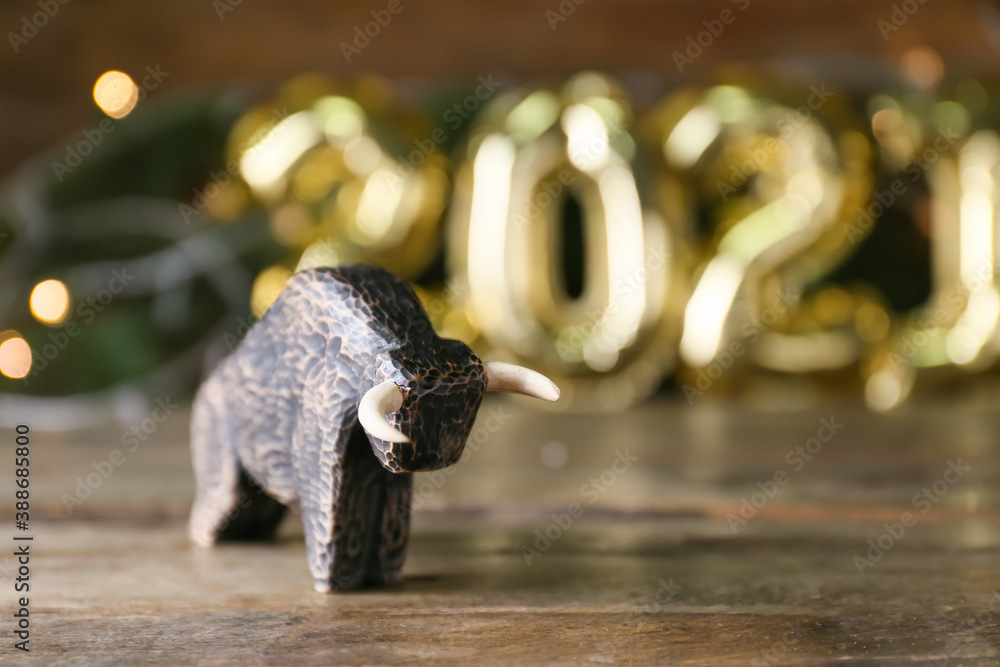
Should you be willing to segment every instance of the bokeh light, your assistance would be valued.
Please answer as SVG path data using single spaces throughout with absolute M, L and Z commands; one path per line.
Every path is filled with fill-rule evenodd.
M 118 119 L 128 115 L 138 102 L 138 88 L 129 76 L 123 72 L 112 70 L 101 75 L 97 80 L 94 86 L 93 93 L 94 100 L 104 113 L 113 118 Z
M 30 297 L 30 308 L 33 315 L 40 322 L 51 325 L 58 325 L 65 320 L 69 312 L 69 293 L 64 283 L 58 280 L 51 279 L 38 283 L 33 290 Z
M 923 46 L 910 49 L 902 57 L 902 67 L 904 75 L 917 86 L 924 89 L 932 89 L 940 83 L 945 73 L 944 64 L 939 54 L 932 48 Z
M 0 374 L 13 379 L 19 379 L 25 377 L 30 371 L 32 360 L 31 349 L 25 340 L 15 333 L 14 336 L 4 341 L 0 346 Z
M 251 296 L 251 311 L 255 317 L 261 317 L 273 303 L 284 288 L 292 275 L 292 270 L 282 266 L 272 266 L 260 273 L 254 281 Z
M 554 470 L 564 467 L 568 459 L 568 450 L 565 444 L 560 441 L 549 441 L 542 446 L 540 453 L 542 462 L 546 467 Z

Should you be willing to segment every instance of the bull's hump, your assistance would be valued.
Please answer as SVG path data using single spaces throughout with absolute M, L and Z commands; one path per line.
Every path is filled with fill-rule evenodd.
M 309 269 L 298 274 L 292 279 L 315 283 L 323 283 L 326 305 L 330 310 L 331 315 L 343 321 L 353 321 L 366 324 L 369 328 L 401 343 L 420 343 L 422 339 L 435 337 L 426 312 L 411 287 L 387 270 L 376 266 L 360 264 L 337 267 L 322 267 Z

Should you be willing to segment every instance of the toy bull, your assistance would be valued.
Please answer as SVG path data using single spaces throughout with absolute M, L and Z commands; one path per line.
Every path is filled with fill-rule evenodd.
M 463 343 L 438 337 L 413 290 L 389 272 L 372 266 L 309 269 L 293 276 L 270 309 L 204 383 L 196 396 L 191 417 L 191 444 L 198 491 L 188 530 L 195 544 L 208 547 L 217 541 L 271 538 L 287 507 L 299 504 L 304 525 L 308 563 L 317 590 L 325 592 L 398 582 L 408 539 L 412 472 L 440 469 L 459 461 L 485 391 L 513 391 L 555 402 L 560 392 L 552 381 L 528 369 L 497 362 L 485 364 Z

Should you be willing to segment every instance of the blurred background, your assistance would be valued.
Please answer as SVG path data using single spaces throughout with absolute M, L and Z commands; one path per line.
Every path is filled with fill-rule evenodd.
M 484 664 L 486 652 L 501 664 L 723 664 L 863 662 L 996 661 L 1000 570 L 1000 467 L 995 456 L 998 428 L 1000 132 L 1000 0 L 585 0 L 274 2 L 263 0 L 10 0 L 0 4 L 0 425 L 2 443 L 30 442 L 30 458 L 0 509 L 24 538 L 31 511 L 33 651 L 96 664 Z M 439 333 L 468 342 L 485 359 L 515 362 L 549 374 L 563 390 L 556 405 L 488 396 L 459 466 L 414 476 L 412 537 L 403 585 L 360 595 L 314 596 L 295 513 L 273 543 L 193 551 L 185 527 L 194 489 L 188 444 L 189 400 L 205 375 L 237 346 L 297 269 L 357 262 L 382 264 L 414 285 Z M 24 568 L 12 546 L 0 564 L 5 589 Z
M 921 394 L 985 408 L 1000 403 L 993 370 L 1000 347 L 1000 293 L 996 207 L 1000 202 L 1000 4 L 978 0 L 923 2 L 728 0 L 709 3 L 581 0 L 468 4 L 435 0 L 294 4 L 192 0 L 147 7 L 114 0 L 83 2 L 4 2 L 0 15 L 8 43 L 0 60 L 0 421 L 7 427 L 36 415 L 39 428 L 62 430 L 142 419 L 157 397 L 189 397 L 208 370 L 233 349 L 297 269 L 362 261 L 383 265 L 415 285 L 440 333 L 469 342 L 484 358 L 514 361 L 549 373 L 564 389 L 557 410 L 618 412 L 661 392 L 687 404 L 725 400 L 786 409 L 854 399 L 886 412 Z

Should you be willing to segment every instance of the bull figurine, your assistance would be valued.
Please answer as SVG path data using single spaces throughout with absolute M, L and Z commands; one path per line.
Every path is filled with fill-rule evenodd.
M 189 536 L 196 545 L 209 546 L 220 540 L 258 540 L 271 538 L 288 506 L 301 507 L 309 566 L 317 591 L 345 590 L 398 582 L 409 533 L 412 472 L 437 470 L 459 461 L 485 391 L 513 391 L 555 402 L 560 390 L 547 378 L 531 370 L 501 362 L 484 363 L 463 343 L 438 337 L 412 288 L 389 272 L 369 265 L 307 269 L 293 276 L 275 302 L 235 350 L 202 384 L 193 403 L 190 439 L 198 493 L 191 513 Z

